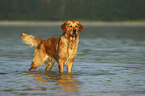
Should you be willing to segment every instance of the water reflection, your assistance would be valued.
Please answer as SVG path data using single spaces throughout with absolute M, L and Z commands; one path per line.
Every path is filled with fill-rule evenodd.
M 51 72 L 41 72 L 39 71 L 35 72 L 32 76 L 34 81 L 32 82 L 37 83 L 37 86 L 35 87 L 48 87 L 46 88 L 52 87 L 50 88 L 51 90 L 49 91 L 53 90 L 57 90 L 61 91 L 61 93 L 69 94 L 74 93 L 72 94 L 77 93 L 79 93 L 79 89 L 80 89 L 81 82 L 76 79 L 76 78 L 78 75 L 79 74 L 75 74 L 71 73 L 72 74 L 67 73 L 63 73 L 59 74 L 61 73 Z

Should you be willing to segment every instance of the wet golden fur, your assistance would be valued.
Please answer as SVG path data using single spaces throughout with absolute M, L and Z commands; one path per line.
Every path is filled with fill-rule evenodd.
M 68 67 L 67 68 L 68 73 L 71 73 L 72 68 L 74 61 L 75 58 L 77 54 L 79 39 L 79 31 L 80 33 L 83 29 L 83 27 L 78 21 L 74 20 L 71 20 L 73 21 L 69 21 L 63 22 L 65 23 L 61 25 L 62 31 L 63 29 L 63 34 L 58 38 L 50 38 L 46 40 L 40 39 L 37 38 L 31 35 L 28 35 L 24 33 L 21 34 L 22 39 L 24 42 L 32 47 L 36 47 L 35 51 L 34 52 L 34 57 L 32 62 L 31 67 L 29 70 L 29 71 L 33 71 L 38 67 L 42 65 L 44 62 L 46 65 L 46 71 L 50 71 L 53 66 L 56 60 L 59 64 L 58 65 L 59 72 L 63 72 L 63 67 L 64 65 Z

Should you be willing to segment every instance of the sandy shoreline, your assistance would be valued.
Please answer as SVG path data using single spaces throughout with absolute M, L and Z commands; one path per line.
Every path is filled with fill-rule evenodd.
M 6 25 L 4 26 L 9 25 L 15 25 L 19 26 L 28 25 L 39 25 L 42 26 L 40 25 L 44 26 L 55 25 L 57 26 L 63 24 L 64 21 L 57 21 L 59 22 L 55 21 L 0 21 L 0 25 Z M 93 22 L 90 22 L 86 21 L 88 22 L 84 21 L 80 21 L 82 25 L 87 26 L 93 26 L 106 25 L 107 26 L 108 24 L 108 26 L 110 25 L 114 26 L 121 25 L 136 26 L 145 26 L 145 22 L 132 21 L 118 22 L 95 22 L 97 21 Z

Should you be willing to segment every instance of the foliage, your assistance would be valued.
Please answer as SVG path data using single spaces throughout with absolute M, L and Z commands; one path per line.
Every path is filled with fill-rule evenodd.
M 132 20 L 145 20 L 145 8 L 144 3 L 145 5 L 145 0 L 0 0 L 0 20 L 63 20 L 70 19 L 89 20 L 109 21 L 113 21 Z

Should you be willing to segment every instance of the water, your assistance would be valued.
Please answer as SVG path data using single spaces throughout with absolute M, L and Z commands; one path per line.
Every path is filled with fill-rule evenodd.
M 34 72 L 27 72 L 28 68 L 30 68 L 31 62 L 33 58 L 33 54 L 34 48 L 29 47 L 23 43 L 20 37 L 21 33 L 24 32 L 28 34 L 32 34 L 37 37 L 45 39 L 52 37 L 59 37 L 62 33 L 62 32 L 59 26 L 43 25 L 37 26 L 39 25 L 0 25 L 0 87 L 0 95 L 3 96 L 57 96 L 145 96 L 145 26 L 140 26 L 114 25 L 110 25 L 84 26 L 84 30 L 80 34 L 80 40 L 78 54 L 75 60 L 72 73 L 70 74 L 66 73 L 68 68 L 64 68 L 65 73 L 58 73 L 57 65 L 56 63 L 51 72 L 44 72 L 45 65 L 39 68 Z

